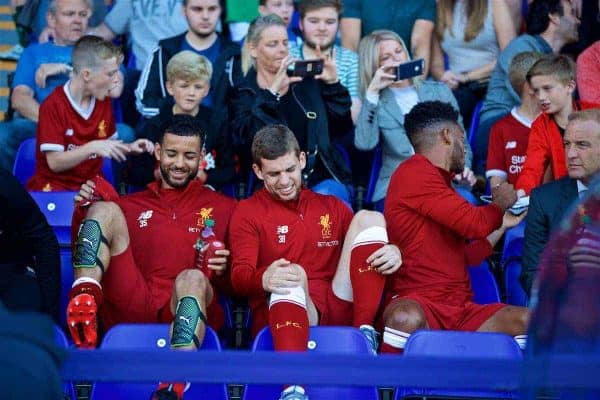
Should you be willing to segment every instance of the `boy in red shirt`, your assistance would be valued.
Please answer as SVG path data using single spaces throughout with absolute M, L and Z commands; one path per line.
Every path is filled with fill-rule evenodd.
M 516 93 L 520 93 L 521 103 L 518 107 L 514 107 L 509 114 L 493 125 L 490 132 L 486 177 L 490 180 L 490 188 L 505 182 L 515 185 L 526 157 L 526 151 L 531 125 L 539 113 L 538 103 L 526 79 L 527 72 L 543 54 L 534 52 L 524 52 L 518 54 L 512 59 L 509 71 L 509 80 Z
M 122 76 L 118 68 L 122 58 L 120 49 L 96 36 L 83 36 L 74 46 L 72 57 L 73 72 L 71 79 L 62 86 L 56 88 L 41 105 L 37 130 L 36 171 L 26 186 L 30 190 L 54 191 L 61 190 L 78 190 L 80 185 L 100 173 L 104 157 L 123 162 L 129 153 L 138 154 L 152 151 L 152 143 L 146 139 L 141 139 L 127 145 L 118 139 L 111 107 L 111 95 L 122 90 Z
M 574 101 L 572 96 L 576 86 L 575 78 L 576 68 L 574 63 L 569 57 L 561 55 L 548 55 L 537 61 L 527 74 L 527 80 L 537 98 L 542 114 L 536 118 L 531 129 L 525 163 L 522 171 L 515 186 L 518 190 L 519 197 L 530 194 L 531 190 L 543 183 L 546 172 L 552 181 L 567 175 L 566 163 L 563 145 L 563 138 L 569 115 L 574 111 L 590 108 L 597 108 L 596 104 Z
M 230 231 L 233 258 L 232 273 L 233 288 L 238 295 L 249 297 L 253 323 L 253 335 L 265 326 L 270 327 L 276 351 L 306 351 L 309 325 L 353 325 L 362 329 L 376 352 L 376 336 L 372 324 L 378 310 L 386 276 L 396 271 L 401 265 L 400 251 L 396 246 L 388 244 L 385 221 L 380 213 L 361 211 L 353 217 L 352 212 L 343 202 L 335 197 L 318 194 L 302 187 L 301 172 L 306 165 L 306 156 L 300 149 L 294 134 L 284 125 L 272 125 L 262 129 L 256 134 L 252 144 L 253 170 L 264 183 L 264 188 L 258 191 L 250 198 L 240 202 L 233 213 Z M 281 398 L 305 399 L 304 389 L 298 386 L 290 386 L 284 390 Z
M 229 276 L 226 272 L 229 253 L 228 249 L 216 250 L 216 257 L 208 259 L 208 270 L 199 267 L 197 241 L 208 220 L 213 220 L 216 239 L 224 243 L 235 201 L 206 187 L 196 177 L 199 165 L 202 161 L 201 132 L 192 116 L 177 114 L 156 143 L 155 156 L 159 163 L 159 179 L 148 185 L 148 189 L 121 198 L 106 192 L 105 186 L 89 182 L 83 186 L 76 201 L 92 201 L 96 195 L 107 201 L 94 202 L 90 207 L 79 229 L 73 259 L 75 281 L 71 290 L 71 299 L 67 311 L 67 324 L 77 347 L 95 347 L 98 337 L 96 315 L 100 316 L 105 331 L 117 323 L 172 323 L 171 347 L 179 349 L 197 349 L 202 342 L 207 324 L 218 330 L 224 321 L 223 313 L 215 297 L 230 288 Z M 162 394 L 180 400 L 186 384 L 162 384 L 154 398 L 159 399 Z

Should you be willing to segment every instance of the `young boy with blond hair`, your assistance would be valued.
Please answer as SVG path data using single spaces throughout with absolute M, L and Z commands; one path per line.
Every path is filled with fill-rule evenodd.
M 575 101 L 572 96 L 576 86 L 576 69 L 575 64 L 568 56 L 558 55 L 544 56 L 535 63 L 527 74 L 527 80 L 536 97 L 542 113 L 533 123 L 530 134 L 525 163 L 516 185 L 520 196 L 529 195 L 532 189 L 543 183 L 546 172 L 552 181 L 567 175 L 566 163 L 563 145 L 563 138 L 569 115 L 573 112 L 583 109 L 600 107 L 597 104 Z
M 219 188 L 233 180 L 234 174 L 233 155 L 225 133 L 221 132 L 213 132 L 210 128 L 211 109 L 201 104 L 202 100 L 206 97 L 210 89 L 210 83 L 213 70 L 212 65 L 207 58 L 192 51 L 184 50 L 174 55 L 168 62 L 166 72 L 167 77 L 166 88 L 174 103 L 163 106 L 158 114 L 146 122 L 138 131 L 138 137 L 148 139 L 155 144 L 159 135 L 170 123 L 174 115 L 185 114 L 194 117 L 202 133 L 204 160 L 201 164 L 197 177 L 203 182 Z M 134 159 L 129 168 L 129 183 L 136 185 L 146 185 L 155 179 L 155 159 L 151 156 L 144 155 Z

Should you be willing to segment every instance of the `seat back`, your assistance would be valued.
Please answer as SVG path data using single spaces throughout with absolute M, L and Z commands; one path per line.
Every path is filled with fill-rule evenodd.
M 70 346 L 70 345 L 64 332 L 60 327 L 55 325 L 55 343 L 59 348 L 67 350 Z M 77 399 L 75 390 L 73 384 L 70 382 L 63 382 L 63 393 L 65 397 L 69 399 L 75 400 Z
M 308 351 L 326 354 L 372 354 L 370 346 L 366 338 L 358 329 L 350 327 L 332 327 L 316 326 L 309 329 Z M 354 400 L 378 400 L 377 387 L 339 387 L 317 386 L 308 386 L 304 388 L 310 400 L 341 399 Z M 244 390 L 243 400 L 278 400 L 282 389 L 282 385 L 247 385 Z M 274 351 L 272 336 L 268 326 L 258 333 L 252 347 L 252 352 L 263 351 Z
M 381 146 L 377 146 L 373 152 L 373 156 L 369 178 L 366 194 L 365 203 L 369 204 L 373 203 L 373 197 L 375 188 L 379 175 L 380 171 L 382 167 L 382 151 Z
M 524 237 L 525 221 L 514 227 L 507 230 L 505 234 L 504 240 L 504 244 L 501 259 L 502 264 L 507 261 L 511 258 L 515 257 L 520 259 L 522 251 Z
M 100 348 L 105 349 L 138 349 L 164 351 L 170 351 L 169 324 L 123 324 L 115 326 L 108 331 L 102 341 Z M 93 384 L 91 400 L 106 400 L 147 399 L 156 388 L 158 383 L 101 383 Z M 227 400 L 227 387 L 223 384 L 202 384 L 192 383 L 185 395 L 185 400 L 204 399 Z M 215 332 L 208 326 L 200 350 L 221 350 L 220 342 Z
M 66 311 L 69 300 L 69 294 L 73 284 L 74 279 L 74 275 L 72 263 L 72 255 L 70 249 L 64 248 L 60 250 L 61 270 L 61 280 L 60 303 L 59 319 L 61 327 L 66 327 Z
M 473 302 L 480 304 L 484 304 L 497 303 L 501 301 L 500 295 L 497 283 L 492 273 L 486 260 L 479 266 L 473 266 L 468 268 L 471 282 L 471 287 L 474 295 Z
M 25 185 L 34 173 L 36 160 L 36 138 L 29 138 L 21 142 L 16 154 L 13 169 L 13 173 L 22 185 Z
M 528 303 L 528 297 L 520 283 L 520 277 L 522 266 L 520 260 L 516 259 L 512 259 L 507 262 L 504 267 L 504 281 L 506 293 L 506 303 L 513 305 L 527 307 Z
M 500 333 L 465 332 L 436 330 L 432 331 L 416 331 L 409 337 L 404 350 L 404 357 L 419 356 L 432 356 L 456 358 L 480 358 L 520 359 L 523 357 L 522 352 L 515 340 L 510 336 Z M 507 388 L 495 390 L 453 390 L 418 388 L 398 388 L 395 399 L 400 399 L 406 396 L 439 396 L 469 398 L 517 398 L 517 388 Z
M 320 182 L 311 188 L 314 192 L 326 195 L 331 195 L 336 197 L 341 200 L 352 210 L 352 203 L 351 194 L 347 187 L 343 184 L 335 180 L 331 179 L 327 179 Z
M 480 117 L 480 112 L 483 106 L 483 101 L 479 101 L 476 105 L 472 115 L 468 132 L 468 139 L 471 149 L 474 150 L 476 142 L 476 135 L 478 128 Z
M 74 199 L 76 192 L 63 191 L 65 192 L 29 192 L 46 218 L 48 222 L 52 227 L 57 237 L 59 244 L 63 247 L 70 247 L 71 243 L 71 222 L 74 209 Z

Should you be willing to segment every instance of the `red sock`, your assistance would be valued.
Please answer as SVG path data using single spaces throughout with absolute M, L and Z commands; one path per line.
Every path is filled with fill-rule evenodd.
M 383 354 L 402 354 L 404 349 L 397 348 L 392 346 L 391 345 L 384 342 L 384 343 L 381 344 L 380 353 Z
M 301 352 L 306 351 L 309 334 L 309 327 L 308 314 L 306 309 L 298 304 L 282 300 L 280 300 L 270 306 L 269 313 L 269 324 L 273 340 L 275 351 L 296 351 Z
M 353 326 L 358 327 L 364 324 L 373 325 L 380 303 L 385 283 L 385 276 L 379 273 L 368 264 L 365 260 L 374 252 L 385 244 L 381 242 L 364 242 L 364 244 L 359 243 L 352 248 L 350 259 L 350 278 L 352 286 L 353 296 Z

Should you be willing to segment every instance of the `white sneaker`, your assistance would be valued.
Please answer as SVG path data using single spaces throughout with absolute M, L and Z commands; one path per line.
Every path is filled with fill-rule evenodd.
M 0 60 L 18 61 L 24 49 L 21 45 L 17 44 L 8 50 L 3 52 L 0 52 Z
M 379 334 L 377 332 L 372 326 L 368 325 L 362 325 L 358 328 L 363 334 L 365 336 L 371 347 L 372 353 L 377 356 L 378 344 L 378 338 Z
M 309 399 L 305 392 L 304 388 L 300 386 L 296 385 L 292 386 L 290 386 L 285 389 L 281 394 L 281 396 L 279 400 L 307 400 Z

